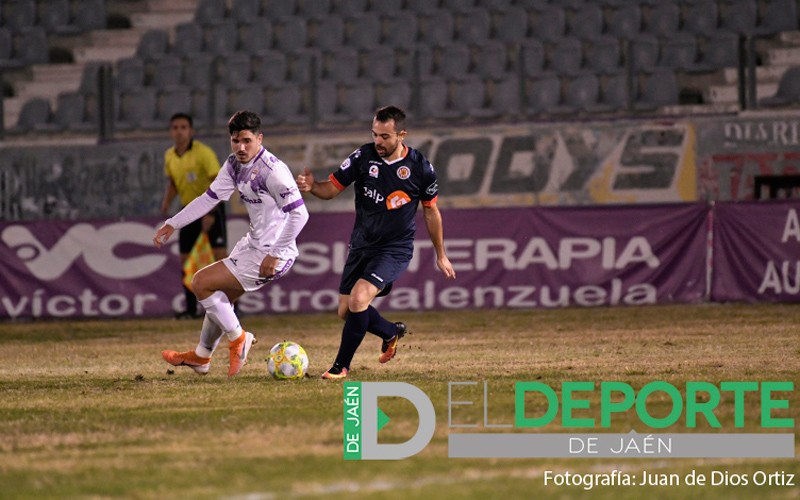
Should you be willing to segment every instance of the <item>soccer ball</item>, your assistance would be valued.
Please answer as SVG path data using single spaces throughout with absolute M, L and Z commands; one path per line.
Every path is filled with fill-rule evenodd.
M 303 347 L 294 342 L 288 341 L 283 341 L 273 346 L 266 361 L 269 373 L 276 379 L 282 380 L 289 379 L 298 379 L 304 377 L 309 363 L 309 359 L 306 352 Z

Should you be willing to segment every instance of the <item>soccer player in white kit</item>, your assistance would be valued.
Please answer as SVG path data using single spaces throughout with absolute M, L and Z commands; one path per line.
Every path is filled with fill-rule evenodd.
M 198 271 L 192 279 L 192 289 L 206 312 L 198 345 L 193 351 L 181 352 L 166 350 L 161 355 L 170 365 L 190 367 L 199 374 L 206 374 L 210 367 L 211 357 L 223 334 L 228 337 L 230 355 L 229 376 L 236 376 L 246 362 L 248 353 L 255 340 L 252 333 L 244 331 L 231 305 L 245 292 L 258 290 L 267 283 L 286 275 L 298 255 L 296 238 L 310 217 L 289 167 L 262 146 L 261 120 L 258 115 L 250 111 L 238 111 L 230 118 L 228 125 L 232 153 L 224 163 L 218 175 L 205 193 L 199 196 L 157 230 L 153 242 L 159 249 L 175 231 L 200 218 L 220 202 L 228 199 L 236 189 L 247 208 L 250 221 L 250 230 L 237 244 L 229 256 Z

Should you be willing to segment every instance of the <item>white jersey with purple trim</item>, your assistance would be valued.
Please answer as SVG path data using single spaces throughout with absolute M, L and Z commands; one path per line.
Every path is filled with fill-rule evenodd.
M 259 153 L 248 164 L 241 164 L 233 154 L 228 157 L 218 175 L 206 193 L 213 198 L 220 200 L 229 200 L 234 190 L 238 190 L 239 196 L 246 206 L 250 220 L 250 229 L 246 236 L 249 244 L 268 253 L 288 260 L 296 257 L 299 253 L 294 239 L 283 248 L 275 247 L 284 229 L 290 212 L 305 204 L 288 166 L 268 151 L 262 147 Z

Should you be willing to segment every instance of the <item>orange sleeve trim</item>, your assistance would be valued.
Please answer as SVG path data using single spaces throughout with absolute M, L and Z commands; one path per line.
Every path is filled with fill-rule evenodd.
M 430 207 L 436 204 L 438 200 L 438 195 L 429 201 L 424 201 L 423 200 L 422 205 L 426 207 Z
M 340 191 L 343 191 L 346 187 L 344 186 L 337 180 L 333 174 L 329 174 L 329 179 L 334 186 Z

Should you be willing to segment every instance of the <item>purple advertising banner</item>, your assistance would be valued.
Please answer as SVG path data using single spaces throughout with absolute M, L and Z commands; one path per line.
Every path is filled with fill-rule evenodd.
M 702 204 L 544 208 L 449 209 L 443 213 L 448 254 L 458 275 L 455 281 L 445 280 L 435 265 L 435 254 L 420 216 L 413 262 L 388 296 L 378 300 L 384 310 L 410 310 L 490 308 L 534 308 L 700 302 L 706 299 L 706 256 L 709 208 Z M 167 316 L 182 308 L 182 295 L 176 237 L 161 251 L 152 246 L 152 236 L 162 220 L 152 217 L 119 221 L 85 222 L 51 221 L 0 224 L 0 319 L 39 318 L 146 317 Z M 314 213 L 299 239 L 300 256 L 289 274 L 257 292 L 246 294 L 240 300 L 241 311 L 248 314 L 331 311 L 337 307 L 339 278 L 347 253 L 347 244 L 354 217 L 351 213 Z M 247 229 L 247 219 L 234 217 L 229 220 L 230 247 Z
M 776 302 L 797 302 L 800 296 L 800 223 L 798 217 L 799 201 L 782 200 L 784 201 L 725 203 L 717 205 L 714 214 L 714 265 L 712 273 L 712 284 L 711 299 L 715 301 Z

